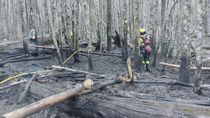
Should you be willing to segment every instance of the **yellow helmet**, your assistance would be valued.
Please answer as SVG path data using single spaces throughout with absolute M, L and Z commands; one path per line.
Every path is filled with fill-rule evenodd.
M 141 28 L 139 30 L 140 33 L 145 33 L 147 31 L 145 29 Z

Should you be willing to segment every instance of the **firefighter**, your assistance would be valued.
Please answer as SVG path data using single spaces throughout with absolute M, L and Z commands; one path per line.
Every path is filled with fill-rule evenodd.
M 140 53 L 142 54 L 143 58 L 142 64 L 143 63 L 145 66 L 146 64 L 146 71 L 150 71 L 150 65 L 149 67 L 150 63 L 150 60 L 149 62 L 151 54 L 152 53 L 151 42 L 150 38 L 148 37 L 145 29 L 141 28 L 142 29 L 139 29 L 140 36 L 138 42 L 139 40 Z

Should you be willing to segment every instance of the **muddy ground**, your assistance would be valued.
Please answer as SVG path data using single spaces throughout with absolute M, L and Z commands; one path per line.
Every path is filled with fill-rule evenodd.
M 0 90 L 0 115 L 9 112 L 38 100 L 72 88 L 77 84 L 80 83 L 87 78 L 87 75 L 79 73 L 70 73 L 70 74 L 66 71 L 56 71 L 47 74 L 58 73 L 62 73 L 67 76 L 56 77 L 54 76 L 48 77 L 43 77 L 43 78 L 39 76 L 41 83 L 37 81 L 33 81 L 30 89 L 30 93 L 25 101 L 21 103 L 17 103 L 17 101 L 26 84 L 24 83 L 10 88 L 5 90 Z M 130 92 L 134 91 L 136 92 L 154 96 L 160 96 L 177 98 L 189 100 L 209 100 L 208 94 L 207 92 L 206 96 L 201 96 L 194 93 L 192 88 L 188 87 L 177 86 L 164 84 L 138 83 L 130 84 L 125 83 L 121 84 L 118 84 L 107 88 L 101 91 L 97 91 L 86 96 L 80 96 L 83 97 L 93 96 L 95 95 L 101 93 L 105 96 L 113 95 L 117 91 L 122 90 Z M 58 65 L 57 57 L 55 55 L 49 59 L 26 61 L 19 62 L 13 63 L 8 63 L 4 65 L 0 68 L 1 77 L 0 79 L 2 80 L 8 77 L 13 76 L 20 73 L 38 71 L 45 71 L 44 67 L 50 67 L 53 65 Z M 122 74 L 126 72 L 126 64 L 122 62 L 122 58 L 112 56 L 108 56 L 92 55 L 93 69 L 91 72 L 108 75 L 108 76 L 113 78 Z M 157 68 L 152 68 L 152 72 L 135 73 L 138 77 L 139 80 L 169 81 L 173 81 L 178 80 L 178 69 L 170 68 L 167 67 L 164 73 L 162 71 L 162 67 L 158 63 Z M 42 111 L 31 116 L 28 118 L 67 118 L 82 117 L 82 115 L 69 113 L 65 111 L 65 104 L 60 104 Z M 0 52 L 0 56 L 1 61 L 5 61 L 11 56 L 18 53 L 22 54 L 21 44 L 16 45 L 5 48 Z M 72 60 L 69 62 L 67 67 L 75 69 L 83 70 L 88 71 L 88 61 L 86 56 L 80 56 L 81 63 L 76 63 Z M 30 79 L 32 75 L 26 76 L 15 79 L 0 85 L 2 87 L 7 85 L 13 82 L 19 81 L 25 79 Z M 92 76 L 89 77 L 97 82 L 106 81 L 107 78 L 99 78 Z M 202 76 L 208 83 L 209 76 L 208 72 L 207 72 Z M 118 54 L 122 51 L 116 49 L 111 52 L 116 54 Z M 38 57 L 47 57 L 52 55 L 46 54 L 45 55 L 41 55 Z M 192 85 L 194 81 L 192 76 Z

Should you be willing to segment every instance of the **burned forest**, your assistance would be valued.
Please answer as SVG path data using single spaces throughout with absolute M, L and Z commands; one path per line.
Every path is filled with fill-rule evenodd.
M 0 118 L 189 118 L 210 118 L 210 4 L 210 0 L 0 0 L 0 114 Z

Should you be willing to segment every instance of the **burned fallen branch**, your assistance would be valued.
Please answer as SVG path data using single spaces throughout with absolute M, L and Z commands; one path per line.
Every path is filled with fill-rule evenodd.
M 122 82 L 122 80 L 118 78 L 116 78 L 105 82 L 103 82 L 95 86 L 94 87 L 91 91 L 90 91 L 83 93 L 86 94 L 90 92 L 92 92 L 96 90 L 102 89 L 108 86 L 114 85 Z
M 159 81 L 145 80 L 135 80 L 134 83 L 143 84 L 160 84 L 173 85 L 187 87 L 193 87 L 195 86 L 191 84 L 187 84 L 176 81 Z
M 24 90 L 21 94 L 17 102 L 17 103 L 21 103 L 23 100 L 24 102 L 24 100 L 27 95 L 30 88 L 30 86 L 35 78 L 36 78 L 36 76 L 38 75 L 34 74 L 31 79 L 30 79 L 26 85 Z
M 45 75 L 41 75 L 38 79 L 40 79 L 50 77 L 63 78 L 67 77 L 74 78 L 85 78 L 86 77 L 84 73 L 70 72 L 53 72 L 55 73 L 50 73 Z
M 29 72 L 23 73 L 13 76 L 7 78 L 2 81 L 0 81 L 0 84 L 2 84 L 14 79 L 18 78 L 19 77 L 25 76 L 33 74 L 38 74 L 39 75 L 44 73 L 48 73 L 54 71 L 54 68 L 53 70 L 39 71 Z
M 0 62 L 0 66 L 2 67 L 4 65 L 8 63 L 14 63 L 18 62 L 27 61 L 40 60 L 49 59 L 55 56 L 56 55 L 50 55 L 52 56 L 40 57 L 34 57 L 30 58 L 32 57 L 28 58 L 16 59 L 12 60 L 8 60 Z
M 108 77 L 108 75 L 100 74 L 88 72 L 86 71 L 73 69 L 65 67 L 57 66 L 53 65 L 52 68 L 57 69 L 70 71 L 75 72 L 83 73 L 97 76 L 104 77 Z
M 7 54 L 5 54 L 9 56 L 4 56 L 0 58 L 2 59 L 7 59 L 16 58 L 20 56 L 23 56 L 23 53 L 21 52 L 19 53 L 15 52 L 17 53 L 13 53 L 9 54 L 11 53 Z
M 0 90 L 4 90 L 9 88 L 20 84 L 25 83 L 28 81 L 26 80 L 21 80 L 23 81 L 14 82 L 10 84 L 3 87 L 0 87 Z
M 35 45 L 30 45 L 30 47 L 41 48 L 43 49 L 56 50 L 56 48 L 47 46 L 43 46 Z M 70 50 L 64 47 L 60 49 L 64 51 L 68 51 Z
M 12 42 L 0 43 L 1 48 L 3 46 L 16 45 L 14 44 L 22 43 L 22 41 L 10 41 Z
M 11 57 L 7 58 L 3 58 L 1 59 L 8 60 L 17 60 L 23 58 L 27 58 L 28 56 L 24 54 L 20 54 L 22 55 L 18 55 Z

